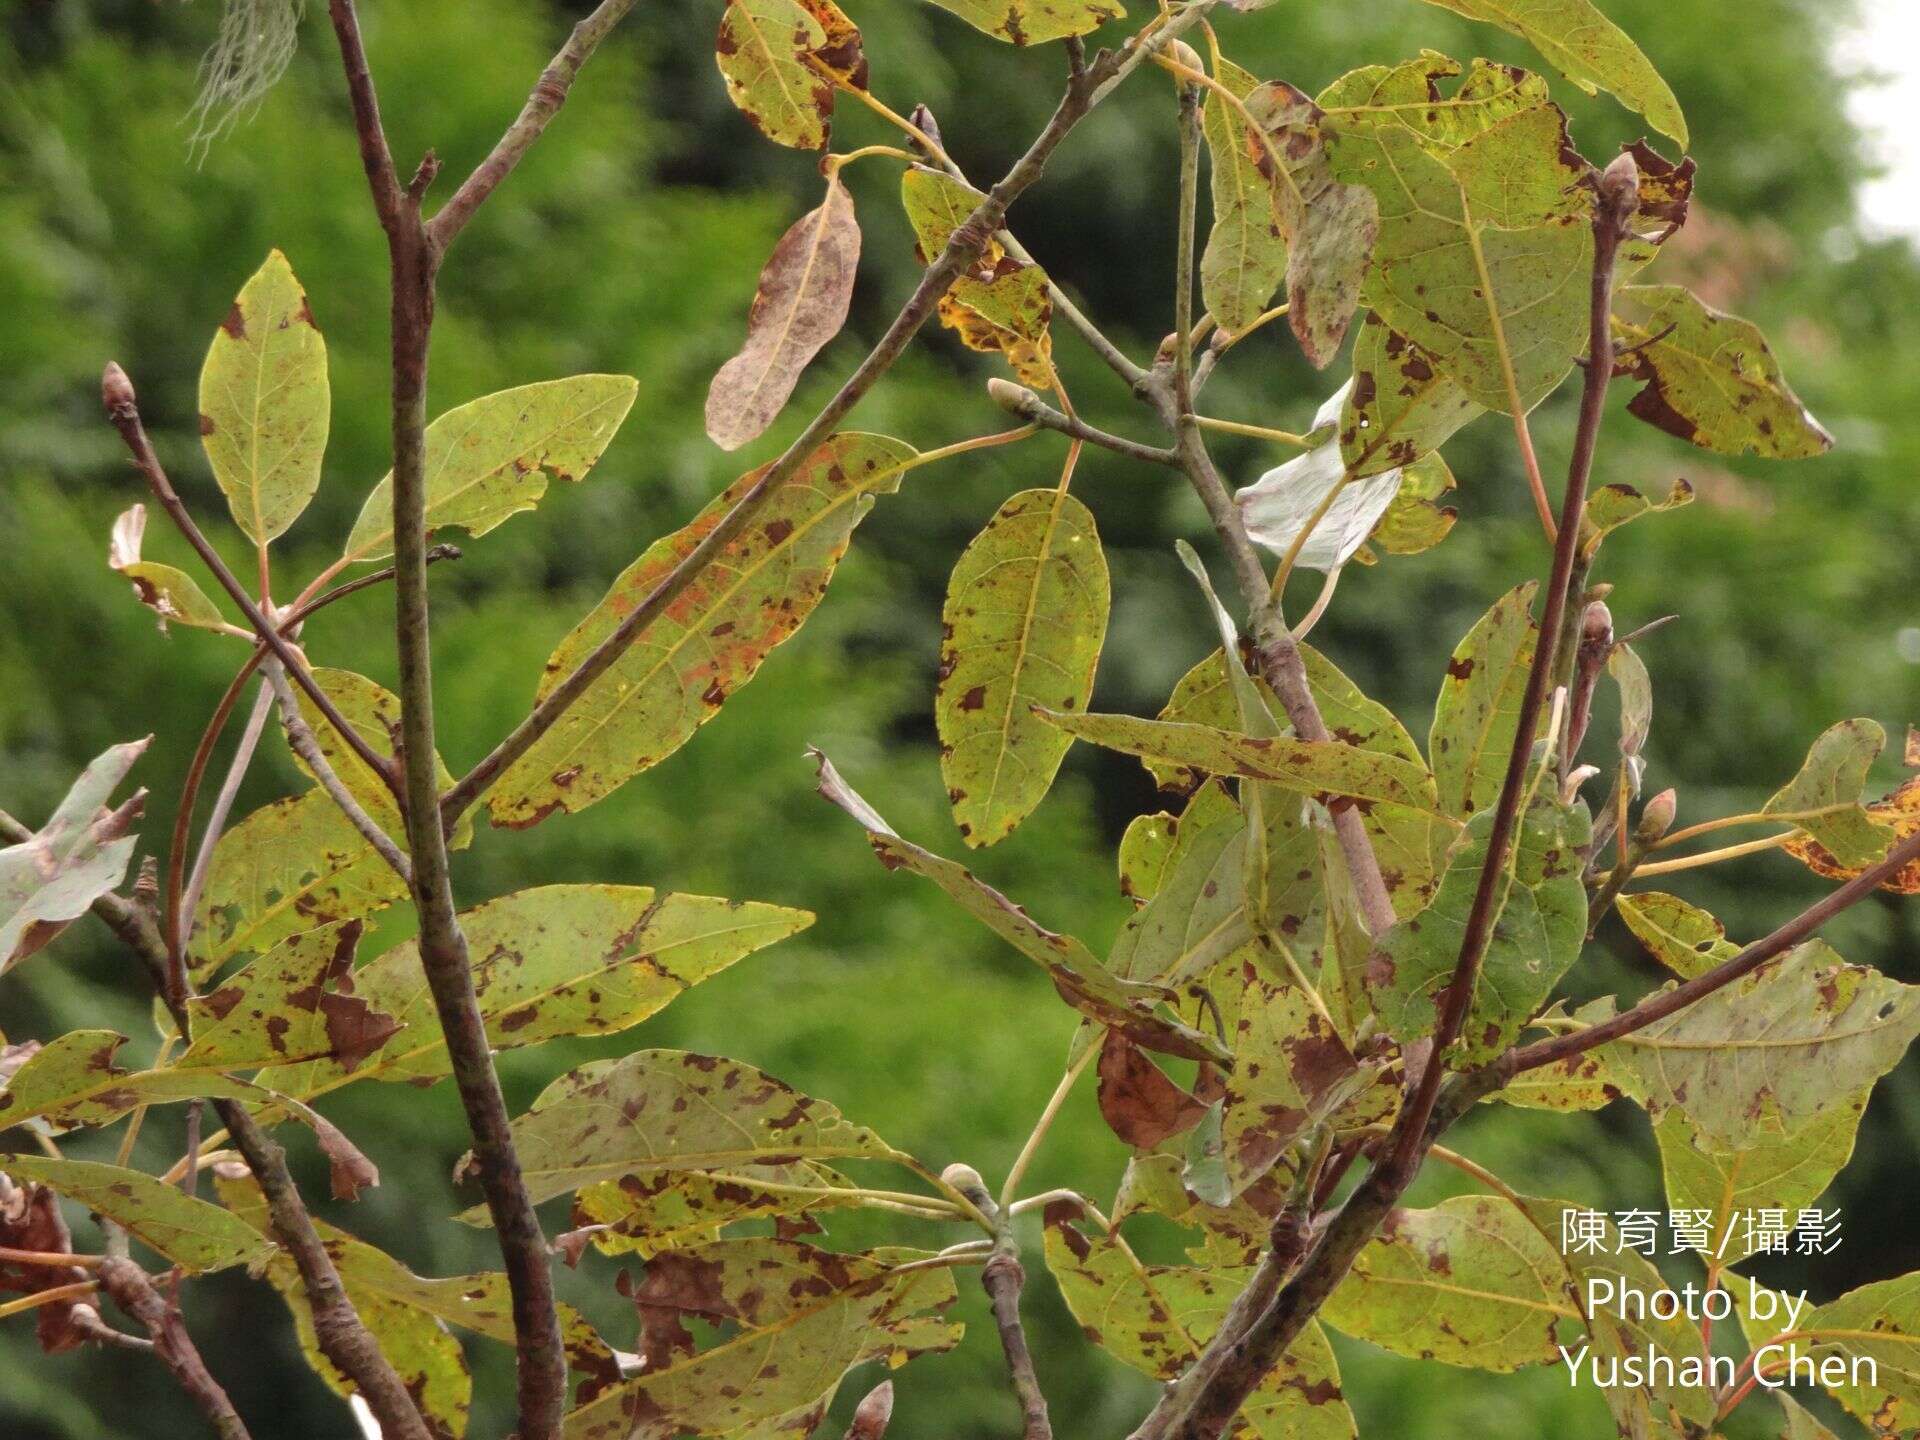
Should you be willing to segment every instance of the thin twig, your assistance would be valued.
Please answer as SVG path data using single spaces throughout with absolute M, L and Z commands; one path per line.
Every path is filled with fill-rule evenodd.
M 108 1259 L 99 1269 L 100 1284 L 123 1311 L 145 1329 L 153 1340 L 153 1353 L 161 1360 L 191 1400 L 200 1408 L 222 1440 L 249 1440 L 249 1433 L 225 1391 L 207 1369 L 176 1307 L 162 1298 L 143 1269 L 128 1259 Z
M 982 1274 L 982 1285 L 989 1296 L 1014 1392 L 1022 1410 L 1024 1440 L 1053 1440 L 1046 1398 L 1036 1373 L 1020 1312 L 1024 1276 L 1010 1210 L 997 1207 L 979 1174 L 965 1165 L 954 1165 L 943 1177 L 983 1212 L 993 1223 L 996 1238 Z
M 1146 445 L 1096 428 L 1076 416 L 1068 416 L 1046 404 L 1036 392 L 1024 386 L 997 377 L 988 381 L 988 391 L 991 398 L 1007 412 L 1032 424 L 1145 463 L 1177 467 L 1178 459 L 1174 450 Z
M 209 874 L 215 851 L 256 751 L 273 700 L 268 686 L 262 684 L 229 764 L 228 770 L 210 811 L 190 873 L 173 914 L 173 940 L 177 964 L 183 963 L 195 913 Z M 183 806 L 183 812 L 190 822 L 191 806 Z
M 282 723 L 287 732 L 290 746 L 305 762 L 317 781 L 353 826 L 400 878 L 411 886 L 413 876 L 412 867 L 407 857 L 353 796 L 324 754 L 314 733 L 300 712 L 298 701 L 278 662 L 274 661 L 266 666 L 267 682 L 278 701 Z

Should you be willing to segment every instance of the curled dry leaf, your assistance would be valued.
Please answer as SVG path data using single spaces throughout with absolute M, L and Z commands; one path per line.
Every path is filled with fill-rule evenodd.
M 1098 1103 L 1103 1117 L 1123 1143 L 1138 1149 L 1152 1149 L 1197 1124 L 1208 1106 L 1170 1079 L 1147 1054 L 1119 1033 L 1109 1032 L 1103 1041 L 1098 1062 Z
M 53 816 L 29 839 L 0 850 L 0 975 L 37 951 L 123 879 L 137 839 L 128 831 L 142 813 L 146 791 L 139 791 L 115 808 L 107 808 L 110 797 L 150 742 L 143 740 L 113 747 L 94 760 L 75 781 Z
M 53 1191 L 39 1185 L 14 1183 L 6 1173 L 0 1171 L 0 1248 L 54 1256 L 73 1254 L 71 1236 Z M 84 1299 L 52 1302 L 36 1307 L 38 1339 L 44 1353 L 55 1354 L 74 1348 L 86 1341 L 88 1329 L 74 1312 L 86 1303 Z M 83 1271 L 47 1265 L 0 1262 L 0 1295 L 14 1293 L 29 1295 L 85 1279 Z
M 748 319 L 744 348 L 717 371 L 708 393 L 705 414 L 707 434 L 724 450 L 733 450 L 761 434 L 782 410 L 806 365 L 845 325 L 862 242 L 851 196 L 835 171 L 828 175 L 826 195 L 821 205 L 796 221 L 781 238 L 761 274 Z

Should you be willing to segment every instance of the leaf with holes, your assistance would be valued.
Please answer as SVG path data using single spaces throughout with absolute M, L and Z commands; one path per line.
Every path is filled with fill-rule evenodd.
M 1429 739 L 1429 754 L 1443 810 L 1464 817 L 1491 806 L 1498 799 L 1519 722 L 1519 711 L 1539 632 L 1530 612 L 1538 583 L 1529 581 L 1500 597 L 1453 650 L 1436 704 Z
M 1657 1120 L 1677 1109 L 1693 1123 L 1703 1145 L 1722 1151 L 1739 1150 L 1762 1124 L 1777 1134 L 1791 1135 L 1849 1101 L 1900 1061 L 1920 1028 L 1920 988 L 1901 984 L 1869 968 L 1846 965 L 1823 941 L 1804 944 L 1679 1011 L 1611 1043 L 1608 1056 L 1624 1086 Z
M 1751 323 L 1714 310 L 1681 286 L 1629 286 L 1617 296 L 1613 331 L 1624 352 L 1619 363 L 1627 375 L 1647 383 L 1627 407 L 1637 418 L 1702 448 L 1730 455 L 1750 453 L 1773 459 L 1805 459 L 1825 453 L 1834 441 L 1789 387 L 1763 334 Z
M 209 347 L 199 380 L 199 427 L 206 456 L 240 530 L 261 547 L 286 531 L 306 507 L 319 486 L 330 421 L 330 396 L 325 345 L 303 291 L 284 255 L 275 249 L 242 289 Z
M 1622 894 L 1614 904 L 1623 922 L 1656 960 L 1684 980 L 1693 978 L 1737 954 L 1741 948 L 1727 939 L 1724 926 L 1708 912 L 1666 892 L 1651 891 Z
M 750 681 L 769 652 L 794 634 L 820 601 L 855 528 L 881 494 L 893 492 L 916 453 L 910 446 L 882 436 L 845 432 L 827 440 L 765 501 L 749 528 L 722 547 L 675 602 L 649 625 L 501 778 L 488 803 L 493 821 L 512 828 L 529 827 L 557 810 L 579 811 L 675 752 L 718 711 L 726 697 Z M 536 697 L 549 695 L 705 539 L 764 474 L 764 467 L 735 480 L 682 529 L 656 542 L 616 580 L 607 595 L 549 656 Z
M 28 839 L 0 850 L 0 975 L 36 952 L 124 878 L 137 838 L 128 832 L 143 810 L 144 789 L 110 810 L 109 798 L 150 743 L 144 740 L 113 747 L 94 760 L 77 778 L 48 822 Z
M 1221 1042 L 1158 1011 L 1171 994 L 1165 987 L 1124 979 L 1102 966 L 1081 941 L 1040 927 L 1025 911 L 963 867 L 902 839 L 841 777 L 824 755 L 815 749 L 821 795 L 860 824 L 881 864 L 891 870 L 904 868 L 934 883 L 966 912 L 1045 970 L 1063 1000 L 1100 1025 L 1118 1030 L 1147 1049 L 1198 1059 L 1230 1059 Z
M 187 1272 L 196 1274 L 264 1260 L 276 1249 L 271 1242 L 234 1215 L 207 1201 L 188 1196 L 178 1187 L 141 1172 L 99 1162 L 19 1156 L 6 1159 L 6 1171 L 17 1179 L 37 1182 L 115 1223 Z
M 1760 814 L 1796 825 L 1840 865 L 1864 868 L 1880 861 L 1898 838 L 1898 830 L 1868 810 L 1861 798 L 1868 772 L 1885 745 L 1885 729 L 1870 719 L 1858 718 L 1836 723 L 1815 740 L 1798 774 L 1767 801 Z
M 261 807 L 223 833 L 215 849 L 190 940 L 189 957 L 195 975 L 208 975 L 239 955 L 263 953 L 282 941 L 337 921 L 365 918 L 404 896 L 405 884 L 351 824 L 323 790 L 317 789 Z
M 458 527 L 479 538 L 515 514 L 533 508 L 547 491 L 550 477 L 577 482 L 597 462 L 630 410 L 639 382 L 621 375 L 587 374 L 500 391 L 445 412 L 427 427 L 425 438 L 425 519 L 429 531 Z M 344 558 L 358 563 L 393 554 L 391 474 L 371 491 L 347 541 Z
M 1067 1304 L 1088 1339 L 1131 1368 L 1167 1383 L 1185 1374 L 1217 1331 L 1228 1309 L 1252 1276 L 1252 1269 L 1220 1270 L 1141 1264 L 1118 1236 L 1091 1234 L 1075 1223 L 1078 1208 L 1062 1201 L 1046 1210 L 1045 1257 Z M 1337 1362 L 1319 1326 L 1310 1320 L 1238 1412 L 1244 1431 L 1260 1440 L 1349 1440 L 1358 1432 L 1341 1390 Z
M 784 408 L 804 369 L 844 325 L 852 296 L 862 240 L 851 196 L 836 172 L 828 175 L 826 196 L 820 206 L 802 217 L 781 237 L 761 274 L 749 313 L 745 345 L 713 376 L 706 403 L 705 420 L 708 436 L 725 450 L 733 450 L 762 434 Z
M 1604 89 L 1631 109 L 1643 115 L 1656 129 L 1685 146 L 1688 142 L 1686 122 L 1670 88 L 1635 43 L 1588 0 L 1428 0 L 1433 3 L 1471 19 L 1493 24 L 1529 42 L 1587 94 Z
M 970 846 L 990 845 L 1007 836 L 1043 799 L 1072 741 L 1032 713 L 1036 705 L 1064 711 L 1084 710 L 1090 695 L 1110 609 L 1108 570 L 1092 515 L 1079 500 L 1052 488 L 1023 491 L 1007 501 L 963 552 L 950 578 L 943 614 L 943 645 L 935 704 L 942 773 L 961 834 Z

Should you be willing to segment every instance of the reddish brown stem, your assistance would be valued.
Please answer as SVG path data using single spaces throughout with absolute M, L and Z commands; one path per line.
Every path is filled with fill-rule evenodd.
M 98 1269 L 101 1285 L 125 1313 L 144 1328 L 154 1341 L 154 1352 L 190 1398 L 207 1417 L 222 1440 L 250 1440 L 248 1431 L 224 1390 L 207 1369 L 176 1307 L 163 1299 L 144 1270 L 126 1258 L 108 1258 Z

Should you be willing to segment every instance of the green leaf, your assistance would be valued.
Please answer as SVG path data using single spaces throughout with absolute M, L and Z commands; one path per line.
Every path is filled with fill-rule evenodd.
M 1421 809 L 1433 806 L 1432 777 L 1413 762 L 1337 741 L 1304 741 L 1288 737 L 1250 737 L 1199 724 L 1147 720 L 1121 715 L 1093 714 L 1076 716 L 1041 710 L 1044 719 L 1071 735 L 1112 750 L 1212 774 L 1267 782 L 1288 790 L 1315 797 L 1348 797 Z
M 1371 544 L 1387 554 L 1408 555 L 1423 553 L 1447 538 L 1459 516 L 1456 507 L 1438 505 L 1438 498 L 1455 489 L 1457 482 L 1442 456 L 1429 453 L 1402 471 L 1402 484 L 1368 538 Z
M 479 538 L 518 512 L 532 509 L 546 492 L 550 477 L 577 482 L 596 463 L 623 421 L 637 393 L 638 381 L 624 375 L 585 374 L 496 392 L 444 413 L 427 427 L 425 438 L 426 525 L 430 531 L 453 527 Z M 357 562 L 377 560 L 393 553 L 391 473 L 372 490 L 349 536 L 344 558 Z
M 1648 515 L 1673 510 L 1691 503 L 1694 498 L 1693 487 L 1686 479 L 1675 479 L 1667 497 L 1654 501 L 1630 484 L 1612 483 L 1600 487 L 1588 498 L 1584 512 L 1585 522 L 1590 534 L 1585 543 L 1589 553 L 1599 540 L 1622 526 Z
M 1246 817 L 1222 784 L 1212 783 L 1197 791 L 1175 826 L 1159 887 L 1151 902 L 1126 920 L 1109 954 L 1107 968 L 1126 979 L 1174 987 L 1184 986 L 1251 939 L 1244 884 Z
M 338 921 L 364 918 L 404 896 L 405 884 L 350 823 L 324 791 L 317 789 L 261 807 L 224 832 L 216 846 L 190 940 L 190 961 L 195 975 L 208 975 L 238 955 L 263 953 L 283 940 Z
M 1686 123 L 1671 89 L 1632 40 L 1588 0 L 1428 0 L 1435 4 L 1471 19 L 1493 24 L 1528 41 L 1587 94 L 1605 89 L 1683 147 L 1689 142 Z
M 176 1063 L 182 1069 L 246 1069 L 328 1057 L 349 1073 L 401 1028 L 399 1021 L 354 993 L 352 966 L 363 926 L 358 920 L 326 925 L 288 938 L 209 993 L 188 1001 L 193 1018 L 193 1042 Z
M 495 1272 L 432 1278 L 419 1276 L 380 1249 L 320 1220 L 315 1224 L 335 1264 L 347 1296 L 389 1360 L 435 1424 L 453 1435 L 464 1434 L 472 1386 L 461 1346 L 445 1327 L 452 1325 L 510 1346 L 516 1339 L 507 1275 Z M 266 1277 L 289 1307 L 308 1364 L 340 1395 L 355 1389 L 321 1352 L 303 1282 L 291 1256 L 276 1251 L 266 1267 Z M 562 1303 L 559 1307 L 563 1342 L 571 1368 L 603 1383 L 618 1379 L 618 1365 L 611 1351 L 575 1307 Z M 217 1190 L 230 1211 L 261 1234 L 268 1234 L 269 1220 L 265 1199 L 249 1175 L 224 1165 L 215 1169 Z
M 1230 334 L 1242 333 L 1263 313 L 1287 274 L 1288 246 L 1274 202 L 1274 188 L 1263 169 L 1264 153 L 1240 116 L 1223 96 L 1209 87 L 1204 100 L 1201 129 L 1209 151 L 1213 223 L 1199 264 L 1203 303 L 1214 320 Z M 1214 80 L 1242 101 L 1259 85 L 1256 77 L 1223 57 L 1214 66 Z
M 1229 1060 L 1225 1047 L 1213 1038 L 1156 1011 L 1160 1003 L 1172 997 L 1165 987 L 1126 980 L 1110 972 L 1076 939 L 1044 929 L 1016 904 L 961 866 L 903 840 L 870 805 L 843 781 L 826 756 L 814 749 L 821 794 L 859 823 L 881 863 L 888 869 L 904 868 L 934 883 L 970 915 L 1045 970 L 1063 1000 L 1100 1025 L 1118 1030 L 1145 1048 L 1195 1059 Z
M 1441 94 L 1436 80 L 1459 73 L 1451 61 L 1433 55 L 1391 71 L 1379 67 L 1344 77 L 1319 98 L 1326 111 L 1333 177 L 1374 191 L 1380 212 L 1374 264 L 1361 296 L 1383 323 L 1429 352 L 1473 402 L 1503 412 L 1530 409 L 1565 377 L 1584 344 L 1592 253 L 1588 168 L 1568 142 L 1564 118 L 1536 77 L 1479 60 L 1453 95 Z
M 607 1390 L 566 1417 L 565 1440 L 629 1440 L 638 1420 L 662 1434 L 745 1434 L 757 1440 L 804 1436 L 818 1424 L 845 1371 L 864 1360 L 915 1353 L 923 1344 L 901 1344 L 902 1336 L 926 1334 L 914 1317 L 952 1303 L 955 1293 L 951 1276 L 942 1271 L 901 1271 L 874 1256 L 830 1253 L 780 1238 L 721 1241 L 655 1259 L 631 1292 L 641 1316 L 647 1366 L 641 1375 Z M 683 1323 L 687 1317 L 727 1327 L 718 1340 L 701 1349 Z M 951 1343 L 956 1332 L 945 1326 L 933 1334 L 936 1347 Z
M 1557 1361 L 1565 1322 L 1582 1323 L 1582 1313 L 1557 1244 L 1506 1198 L 1464 1194 L 1429 1209 L 1395 1209 L 1358 1257 L 1322 1312 L 1329 1325 L 1403 1356 L 1504 1373 Z
M 548 1086 L 512 1127 L 530 1193 L 536 1202 L 622 1176 L 648 1177 L 665 1173 L 728 1171 L 743 1167 L 853 1158 L 890 1160 L 896 1153 L 872 1131 L 845 1120 L 834 1106 L 803 1095 L 753 1067 L 735 1061 L 679 1051 L 645 1049 L 614 1060 L 595 1061 L 566 1074 Z M 461 1218 L 485 1224 L 484 1208 Z
M 1723 925 L 1709 913 L 1678 897 L 1663 892 L 1651 891 L 1620 895 L 1614 904 L 1623 922 L 1654 958 L 1682 979 L 1691 979 L 1738 953 L 1740 947 L 1727 940 Z
M 108 566 L 129 581 L 135 597 L 157 615 L 162 633 L 170 622 L 212 630 L 228 629 L 224 616 L 190 575 L 173 566 L 141 560 L 146 515 L 145 505 L 137 503 L 118 517 L 111 532 Z
M 625 1030 L 657 1013 L 680 994 L 751 953 L 811 925 L 812 914 L 779 906 L 612 885 L 555 885 L 515 892 L 460 914 L 471 960 L 476 1001 L 494 1050 L 535 1045 L 560 1036 L 610 1034 Z M 353 973 L 354 993 L 367 1004 L 397 1017 L 405 1029 L 359 1067 L 323 1063 L 287 1079 L 260 1077 L 273 1088 L 310 1095 L 354 1077 L 428 1082 L 450 1072 L 445 1043 L 415 941 L 407 941 Z
M 174 1067 L 131 1072 L 115 1064 L 115 1055 L 128 1039 L 115 1031 L 94 1029 L 69 1032 L 34 1050 L 0 1089 L 0 1130 L 35 1118 L 58 1130 L 110 1124 L 138 1106 L 205 1097 L 258 1098 L 259 1092 L 251 1085 L 216 1074 L 188 1072 Z
M 1762 333 L 1750 323 L 1710 308 L 1681 286 L 1629 286 L 1618 293 L 1613 332 L 1624 351 L 1619 362 L 1628 374 L 1647 383 L 1627 407 L 1637 418 L 1701 448 L 1729 455 L 1753 454 L 1774 459 L 1806 459 L 1829 451 L 1834 441 L 1788 385 Z
M 273 1244 L 231 1213 L 141 1172 L 103 1163 L 11 1155 L 6 1162 L 7 1172 L 17 1179 L 44 1184 L 66 1198 L 118 1224 L 180 1268 L 195 1274 L 263 1260 L 275 1250 Z
M 1487 1061 L 1509 1046 L 1577 958 L 1587 930 L 1587 905 L 1582 873 L 1590 826 L 1584 805 L 1563 806 L 1544 796 L 1525 812 L 1498 880 L 1490 932 L 1475 981 L 1473 1000 L 1458 1047 L 1447 1056 L 1449 1064 L 1464 1065 Z M 1451 984 L 1463 946 L 1466 923 L 1486 864 L 1493 811 L 1477 813 L 1453 853 L 1439 887 L 1427 909 L 1395 926 L 1382 940 L 1366 977 L 1376 1007 L 1389 1032 L 1409 1042 L 1434 1031 L 1440 994 Z
M 1785 1349 L 1765 1356 L 1768 1372 L 1780 1383 L 1787 1383 L 1781 1373 L 1791 1354 L 1810 1358 L 1816 1367 L 1843 1360 L 1845 1380 L 1824 1386 L 1845 1409 L 1878 1436 L 1910 1435 L 1920 1413 L 1920 1273 L 1865 1285 L 1803 1315 L 1793 1329 L 1776 1338 Z M 1857 1362 L 1873 1361 L 1871 1370 Z M 1856 1374 L 1862 1383 L 1849 1383 Z
M 731 451 L 762 434 L 785 406 L 805 367 L 844 325 L 852 296 L 862 239 L 851 197 L 836 171 L 828 175 L 825 200 L 786 230 L 762 271 L 748 318 L 745 346 L 713 376 L 705 407 L 706 433 L 723 449 Z
M 322 754 L 349 793 L 369 815 L 405 849 L 405 824 L 391 788 L 342 738 L 301 687 L 295 690 L 301 713 Z M 373 752 L 391 760 L 402 720 L 400 699 L 369 678 L 354 672 L 330 667 L 314 667 L 308 672 L 344 719 Z M 437 754 L 434 761 L 439 790 L 452 787 L 453 776 Z M 458 849 L 471 841 L 471 823 L 467 820 L 448 839 Z M 294 752 L 294 763 L 310 780 L 315 778 L 303 757 Z
M 1368 311 L 1357 334 L 1353 356 L 1353 383 L 1344 401 L 1339 424 L 1341 452 L 1348 471 L 1358 479 L 1409 466 L 1435 450 L 1483 409 L 1446 374 L 1436 357 Z
M 1857 1128 L 1869 1098 L 1864 1089 L 1788 1136 L 1757 1123 L 1737 1149 L 1721 1150 L 1705 1143 L 1684 1112 L 1670 1109 L 1655 1126 L 1670 1206 L 1710 1214 L 1714 1224 L 1706 1252 L 1725 1265 L 1737 1265 L 1752 1252 L 1752 1238 L 1735 1219 L 1756 1209 L 1777 1209 L 1790 1218 L 1819 1198 L 1853 1153 Z
M 1060 1203 L 1046 1212 L 1045 1257 L 1065 1300 L 1087 1338 L 1130 1367 L 1166 1383 L 1184 1375 L 1217 1331 L 1228 1309 L 1252 1275 L 1252 1269 L 1217 1270 L 1142 1264 L 1118 1235 L 1089 1234 L 1074 1224 L 1075 1206 Z M 1310 1320 L 1238 1413 L 1245 1430 L 1261 1440 L 1348 1440 L 1358 1432 L 1340 1388 L 1337 1361 L 1318 1324 Z
M 673 606 L 646 627 L 549 730 L 503 775 L 488 804 L 496 825 L 529 827 L 557 810 L 578 811 L 613 792 L 628 779 L 671 755 L 717 712 L 726 697 L 749 682 L 769 653 L 797 630 L 821 599 L 854 529 L 881 494 L 893 492 L 917 453 L 900 441 L 849 431 L 824 441 L 765 502 L 749 527 L 720 550 Z M 542 699 L 602 642 L 719 523 L 764 474 L 764 467 L 738 478 L 682 529 L 656 542 L 616 580 L 607 595 L 558 646 L 548 661 L 536 696 Z
M 950 578 L 943 613 L 943 645 L 935 703 L 942 773 L 961 835 L 970 846 L 992 845 L 1009 834 L 1044 798 L 1072 740 L 1034 715 L 1035 706 L 1082 711 L 1088 701 L 1108 622 L 1110 596 L 1107 566 L 1091 511 L 1062 489 L 1023 490 L 1005 502 L 962 554 Z
M 1840 1106 L 1898 1063 L 1920 1028 L 1920 987 L 1903 985 L 1868 968 L 1845 965 L 1822 941 L 1805 943 L 1678 1012 L 1619 1039 L 1607 1048 L 1624 1088 L 1642 1101 L 1657 1121 L 1672 1109 L 1685 1113 L 1706 1146 L 1721 1151 L 1739 1150 L 1762 1124 L 1788 1136 Z
M 128 833 L 144 806 L 145 790 L 139 791 L 115 809 L 106 809 L 112 794 L 147 747 L 148 739 L 109 748 L 84 769 L 47 823 L 29 839 L 0 850 L 0 976 L 37 951 L 123 879 L 138 838 Z
M 1834 1432 L 1819 1421 L 1783 1392 L 1775 1391 L 1773 1397 L 1782 1408 L 1784 1416 L 1784 1427 L 1781 1433 L 1781 1440 L 1839 1440 Z
M 1835 724 L 1816 739 L 1797 775 L 1768 800 L 1759 813 L 1795 824 L 1821 845 L 1840 865 L 1862 867 L 1878 862 L 1899 837 L 1895 828 L 1871 814 L 1861 800 L 1868 772 L 1885 745 L 1885 730 L 1871 719 L 1857 718 Z
M 1118 848 L 1117 857 L 1120 892 L 1138 905 L 1144 905 L 1153 899 L 1162 884 L 1178 833 L 1180 817 L 1166 810 L 1139 815 L 1129 823 Z
M 1539 632 L 1530 612 L 1538 583 L 1529 581 L 1501 596 L 1453 650 L 1436 704 L 1428 748 L 1443 811 L 1464 817 L 1493 805 L 1499 795 L 1518 727 L 1519 711 Z
M 325 346 L 303 291 L 284 255 L 275 249 L 242 289 L 214 337 L 200 376 L 198 397 L 202 443 L 211 468 L 243 533 L 261 547 L 286 531 L 301 514 L 318 488 L 330 423 L 330 396 Z
M 957 15 L 988 35 L 1021 46 L 1086 34 L 1110 20 L 1124 19 L 1127 13 L 1117 0 L 932 0 L 937 6 Z
M 637 1253 L 641 1258 L 718 1239 L 725 1226 L 749 1220 L 801 1216 L 862 1203 L 845 1179 L 820 1162 L 804 1161 L 790 1164 L 742 1165 L 726 1170 L 627 1176 L 582 1187 L 575 1195 L 571 1222 L 579 1228 L 556 1238 L 556 1248 L 571 1256 L 587 1243 L 607 1254 Z

